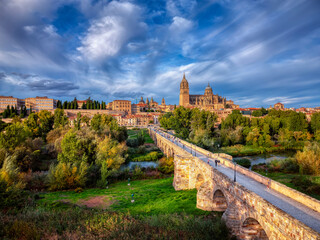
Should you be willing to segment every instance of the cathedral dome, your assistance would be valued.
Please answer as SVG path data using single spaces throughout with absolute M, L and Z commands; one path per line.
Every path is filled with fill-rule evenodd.
M 205 89 L 205 95 L 213 95 L 213 92 L 211 87 L 208 82 L 208 85 Z

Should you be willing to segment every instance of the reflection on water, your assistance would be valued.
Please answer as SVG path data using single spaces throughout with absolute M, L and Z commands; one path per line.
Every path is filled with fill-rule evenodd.
M 235 157 L 233 158 L 236 160 L 244 158 L 250 159 L 252 167 L 254 165 L 256 165 L 262 163 L 267 163 L 273 161 L 271 160 L 280 159 L 285 159 L 289 157 L 293 157 L 294 156 L 296 152 L 294 151 L 286 151 L 288 152 L 278 153 L 268 153 L 256 155 L 251 156 Z
M 147 168 L 154 167 L 154 168 L 158 167 L 159 163 L 157 162 L 128 162 L 130 163 L 121 166 L 121 169 L 130 168 L 128 169 L 133 169 L 137 166 L 139 166 L 141 168 Z

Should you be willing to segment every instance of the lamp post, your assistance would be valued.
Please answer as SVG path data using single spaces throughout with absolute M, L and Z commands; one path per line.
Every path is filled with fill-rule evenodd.
M 236 182 L 236 162 L 233 158 L 234 166 L 234 182 Z
M 195 157 L 196 155 L 196 144 L 195 146 Z
M 191 152 L 192 156 L 193 155 L 192 150 L 192 145 L 190 143 L 191 148 L 190 146 Z

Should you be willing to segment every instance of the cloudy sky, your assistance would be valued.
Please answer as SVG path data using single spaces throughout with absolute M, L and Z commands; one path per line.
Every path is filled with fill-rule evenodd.
M 202 94 L 206 85 L 210 83 L 215 93 L 233 100 L 241 106 L 266 107 L 279 101 L 289 107 L 310 106 L 320 106 L 320 0 L 255 0 L 242 1 L 220 0 L 154 0 L 118 1 L 94 0 L 0 0 L 0 95 L 11 95 L 22 98 L 34 96 L 48 96 L 63 100 L 76 98 L 85 99 L 89 97 L 100 100 L 128 99 L 134 101 L 141 96 L 152 97 L 159 102 L 164 96 L 167 103 L 176 104 L 179 99 L 179 85 L 184 71 L 189 82 L 191 94 Z

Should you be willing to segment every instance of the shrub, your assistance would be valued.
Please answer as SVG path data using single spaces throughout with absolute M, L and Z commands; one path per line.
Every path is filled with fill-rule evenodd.
M 40 235 L 38 231 L 37 226 L 32 222 L 21 220 L 16 219 L 12 224 L 6 226 L 5 229 L 5 235 L 11 239 L 40 239 Z
M 281 170 L 286 173 L 298 173 L 299 171 L 299 166 L 297 162 L 294 158 L 288 158 L 286 159 L 281 161 Z
M 29 190 L 34 190 L 38 191 L 45 190 L 47 186 L 46 181 L 47 174 L 43 172 L 32 172 L 30 171 L 26 173 L 22 173 L 20 176 L 22 180 L 26 185 L 26 187 L 25 188 Z
M 138 154 L 145 154 L 146 153 L 146 149 L 145 146 L 139 146 L 138 150 L 137 151 Z
M 0 209 L 14 207 L 18 208 L 23 207 L 27 203 L 27 199 L 28 195 L 27 192 L 23 191 L 25 185 L 19 178 L 19 169 L 14 165 L 14 161 L 11 156 L 5 159 L 3 166 L 0 171 Z
M 306 174 L 311 174 L 320 175 L 320 144 L 316 142 L 310 142 L 305 145 L 305 146 L 302 152 L 298 151 L 295 157 L 300 168 L 301 173 Z
M 272 160 L 271 162 L 267 163 L 268 169 L 271 172 L 280 171 L 282 167 L 281 161 L 277 159 Z
M 242 158 L 242 159 L 235 160 L 235 162 L 241 166 L 242 166 L 246 168 L 250 168 L 251 166 L 251 162 L 250 160 L 246 158 Z
M 145 177 L 145 174 L 139 166 L 136 166 L 134 169 L 134 170 L 132 174 L 132 178 L 135 180 L 140 179 Z
M 56 166 L 51 164 L 48 176 L 49 189 L 52 190 L 59 190 L 74 189 L 78 187 L 84 187 L 86 183 L 87 177 L 88 168 L 87 163 L 83 162 L 79 165 L 76 164 L 59 162 Z
M 127 139 L 126 144 L 129 148 L 130 147 L 134 148 L 139 146 L 138 140 L 136 139 Z
M 83 189 L 80 187 L 76 188 L 74 191 L 75 193 L 79 193 L 83 192 Z
M 159 161 L 159 166 L 158 168 L 160 172 L 167 174 L 173 173 L 174 171 L 174 162 L 172 157 L 166 158 L 168 157 L 162 157 Z

